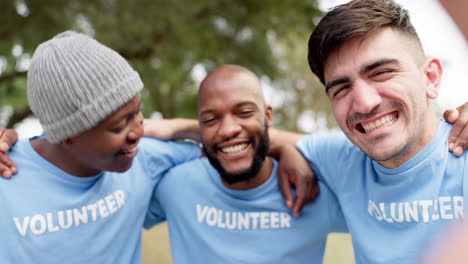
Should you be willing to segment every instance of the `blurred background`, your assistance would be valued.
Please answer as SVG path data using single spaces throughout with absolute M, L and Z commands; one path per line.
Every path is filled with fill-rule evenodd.
M 309 70 L 306 59 L 308 38 L 324 11 L 347 0 L 112 0 L 93 0 L 71 1 L 56 0 L 38 1 L 16 0 L 0 0 L 0 127 L 16 127 L 22 139 L 42 132 L 37 120 L 32 117 L 26 100 L 26 74 L 30 60 L 37 45 L 51 38 L 58 33 L 70 29 L 88 34 L 123 55 L 139 73 L 145 85 L 143 96 L 145 116 L 155 118 L 188 117 L 195 118 L 197 86 L 209 71 L 220 64 L 229 63 L 246 66 L 260 76 L 268 102 L 273 105 L 275 113 L 275 126 L 282 128 L 309 133 L 336 128 L 323 87 Z M 397 0 L 408 9 L 428 55 L 439 57 L 443 62 L 445 69 L 440 96 L 437 102 L 440 114 L 445 109 L 455 107 L 468 100 L 468 85 L 465 80 L 468 69 L 468 54 L 467 43 L 451 19 L 437 0 Z M 144 231 L 144 263 L 171 263 L 167 227 L 164 223 L 150 231 Z M 350 236 L 333 234 L 327 246 L 325 263 L 354 263 Z

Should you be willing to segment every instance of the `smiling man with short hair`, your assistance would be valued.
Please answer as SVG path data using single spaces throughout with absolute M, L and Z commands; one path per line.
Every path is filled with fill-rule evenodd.
M 426 57 L 416 32 L 411 24 L 408 12 L 392 0 L 355 0 L 333 8 L 323 17 L 309 39 L 309 66 L 325 86 L 337 122 L 345 135 L 309 135 L 299 141 L 298 146 L 314 168 L 319 178 L 328 184 L 338 198 L 350 232 L 352 236 L 357 263 L 418 263 L 425 249 L 447 225 L 463 219 L 464 196 L 467 192 L 468 157 L 466 153 L 458 157 L 449 152 L 448 138 L 453 125 L 440 120 L 435 114 L 433 100 L 437 97 L 442 74 L 442 65 L 438 59 Z

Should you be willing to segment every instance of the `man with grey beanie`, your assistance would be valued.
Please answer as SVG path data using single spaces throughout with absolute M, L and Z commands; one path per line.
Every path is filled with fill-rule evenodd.
M 193 144 L 176 143 L 144 138 L 137 149 L 143 133 L 140 93 L 144 86 L 139 76 L 119 54 L 88 36 L 71 31 L 67 31 L 40 45 L 34 53 L 28 74 L 28 102 L 35 116 L 40 120 L 45 132 L 45 137 L 38 137 L 18 142 L 9 154 L 19 169 L 17 175 L 10 180 L 0 181 L 0 243 L 4 245 L 0 251 L 0 263 L 141 263 L 141 230 L 152 191 L 164 171 L 177 164 L 201 156 L 201 149 Z

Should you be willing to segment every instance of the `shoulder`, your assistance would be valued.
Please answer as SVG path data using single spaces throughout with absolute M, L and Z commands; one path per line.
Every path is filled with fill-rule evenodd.
M 138 147 L 141 152 L 152 155 L 163 155 L 176 152 L 177 151 L 196 151 L 200 152 L 200 148 L 196 145 L 192 143 L 180 142 L 169 141 L 156 139 L 147 137 L 141 137 Z
M 201 155 L 201 149 L 197 145 L 190 143 L 167 141 L 144 137 L 140 141 L 138 148 L 137 162 L 141 162 L 146 168 L 154 173 L 154 171 L 161 172 L 165 171 L 170 168 L 171 168 L 177 164 L 193 159 Z
M 351 157 L 355 157 L 357 155 L 365 155 L 362 151 L 349 141 L 349 139 L 341 132 L 329 132 L 327 133 L 319 133 L 307 135 L 300 139 L 297 144 L 298 148 L 301 152 L 309 161 L 322 162 L 330 160 L 339 160 L 340 158 L 347 159 Z
M 21 139 L 23 140 L 19 140 L 8 152 L 9 157 L 13 159 L 14 158 L 15 159 L 20 158 L 31 153 L 32 149 L 32 147 L 30 147 L 30 144 L 29 139 Z
M 303 136 L 297 143 L 298 147 L 306 149 L 310 148 L 333 149 L 344 149 L 353 148 L 354 146 L 342 132 L 332 131 L 333 132 L 317 133 L 311 134 Z
M 199 182 L 199 180 L 207 178 L 207 177 L 211 172 L 210 166 L 206 166 L 210 164 L 209 163 L 206 158 L 198 158 L 178 165 L 174 167 L 167 171 L 163 180 L 167 182 L 175 181 L 179 181 L 181 180 L 187 183 L 194 182 Z
M 205 166 L 206 158 L 198 158 L 176 166 L 168 170 L 163 176 L 156 188 L 156 194 L 160 201 L 166 198 L 170 199 L 175 194 L 183 196 L 192 195 L 190 194 L 199 195 L 212 185 L 211 176 L 212 172 L 209 167 Z

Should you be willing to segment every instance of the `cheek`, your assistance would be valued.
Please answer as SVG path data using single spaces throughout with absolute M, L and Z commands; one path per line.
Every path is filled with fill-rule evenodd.
M 346 123 L 348 110 L 347 109 L 346 105 L 344 103 L 340 102 L 341 103 L 333 103 L 332 105 L 332 109 L 336 120 L 339 125 L 341 126 Z
M 125 141 L 126 137 L 122 135 L 113 135 L 105 137 L 104 137 L 95 142 L 96 146 L 95 148 L 97 152 L 97 153 L 101 153 L 103 155 L 108 155 L 111 153 L 115 153 L 121 150 L 125 144 L 126 140 Z
M 200 131 L 201 133 L 202 141 L 204 146 L 208 148 L 213 144 L 213 138 L 215 134 L 213 129 L 208 128 L 204 128 Z

